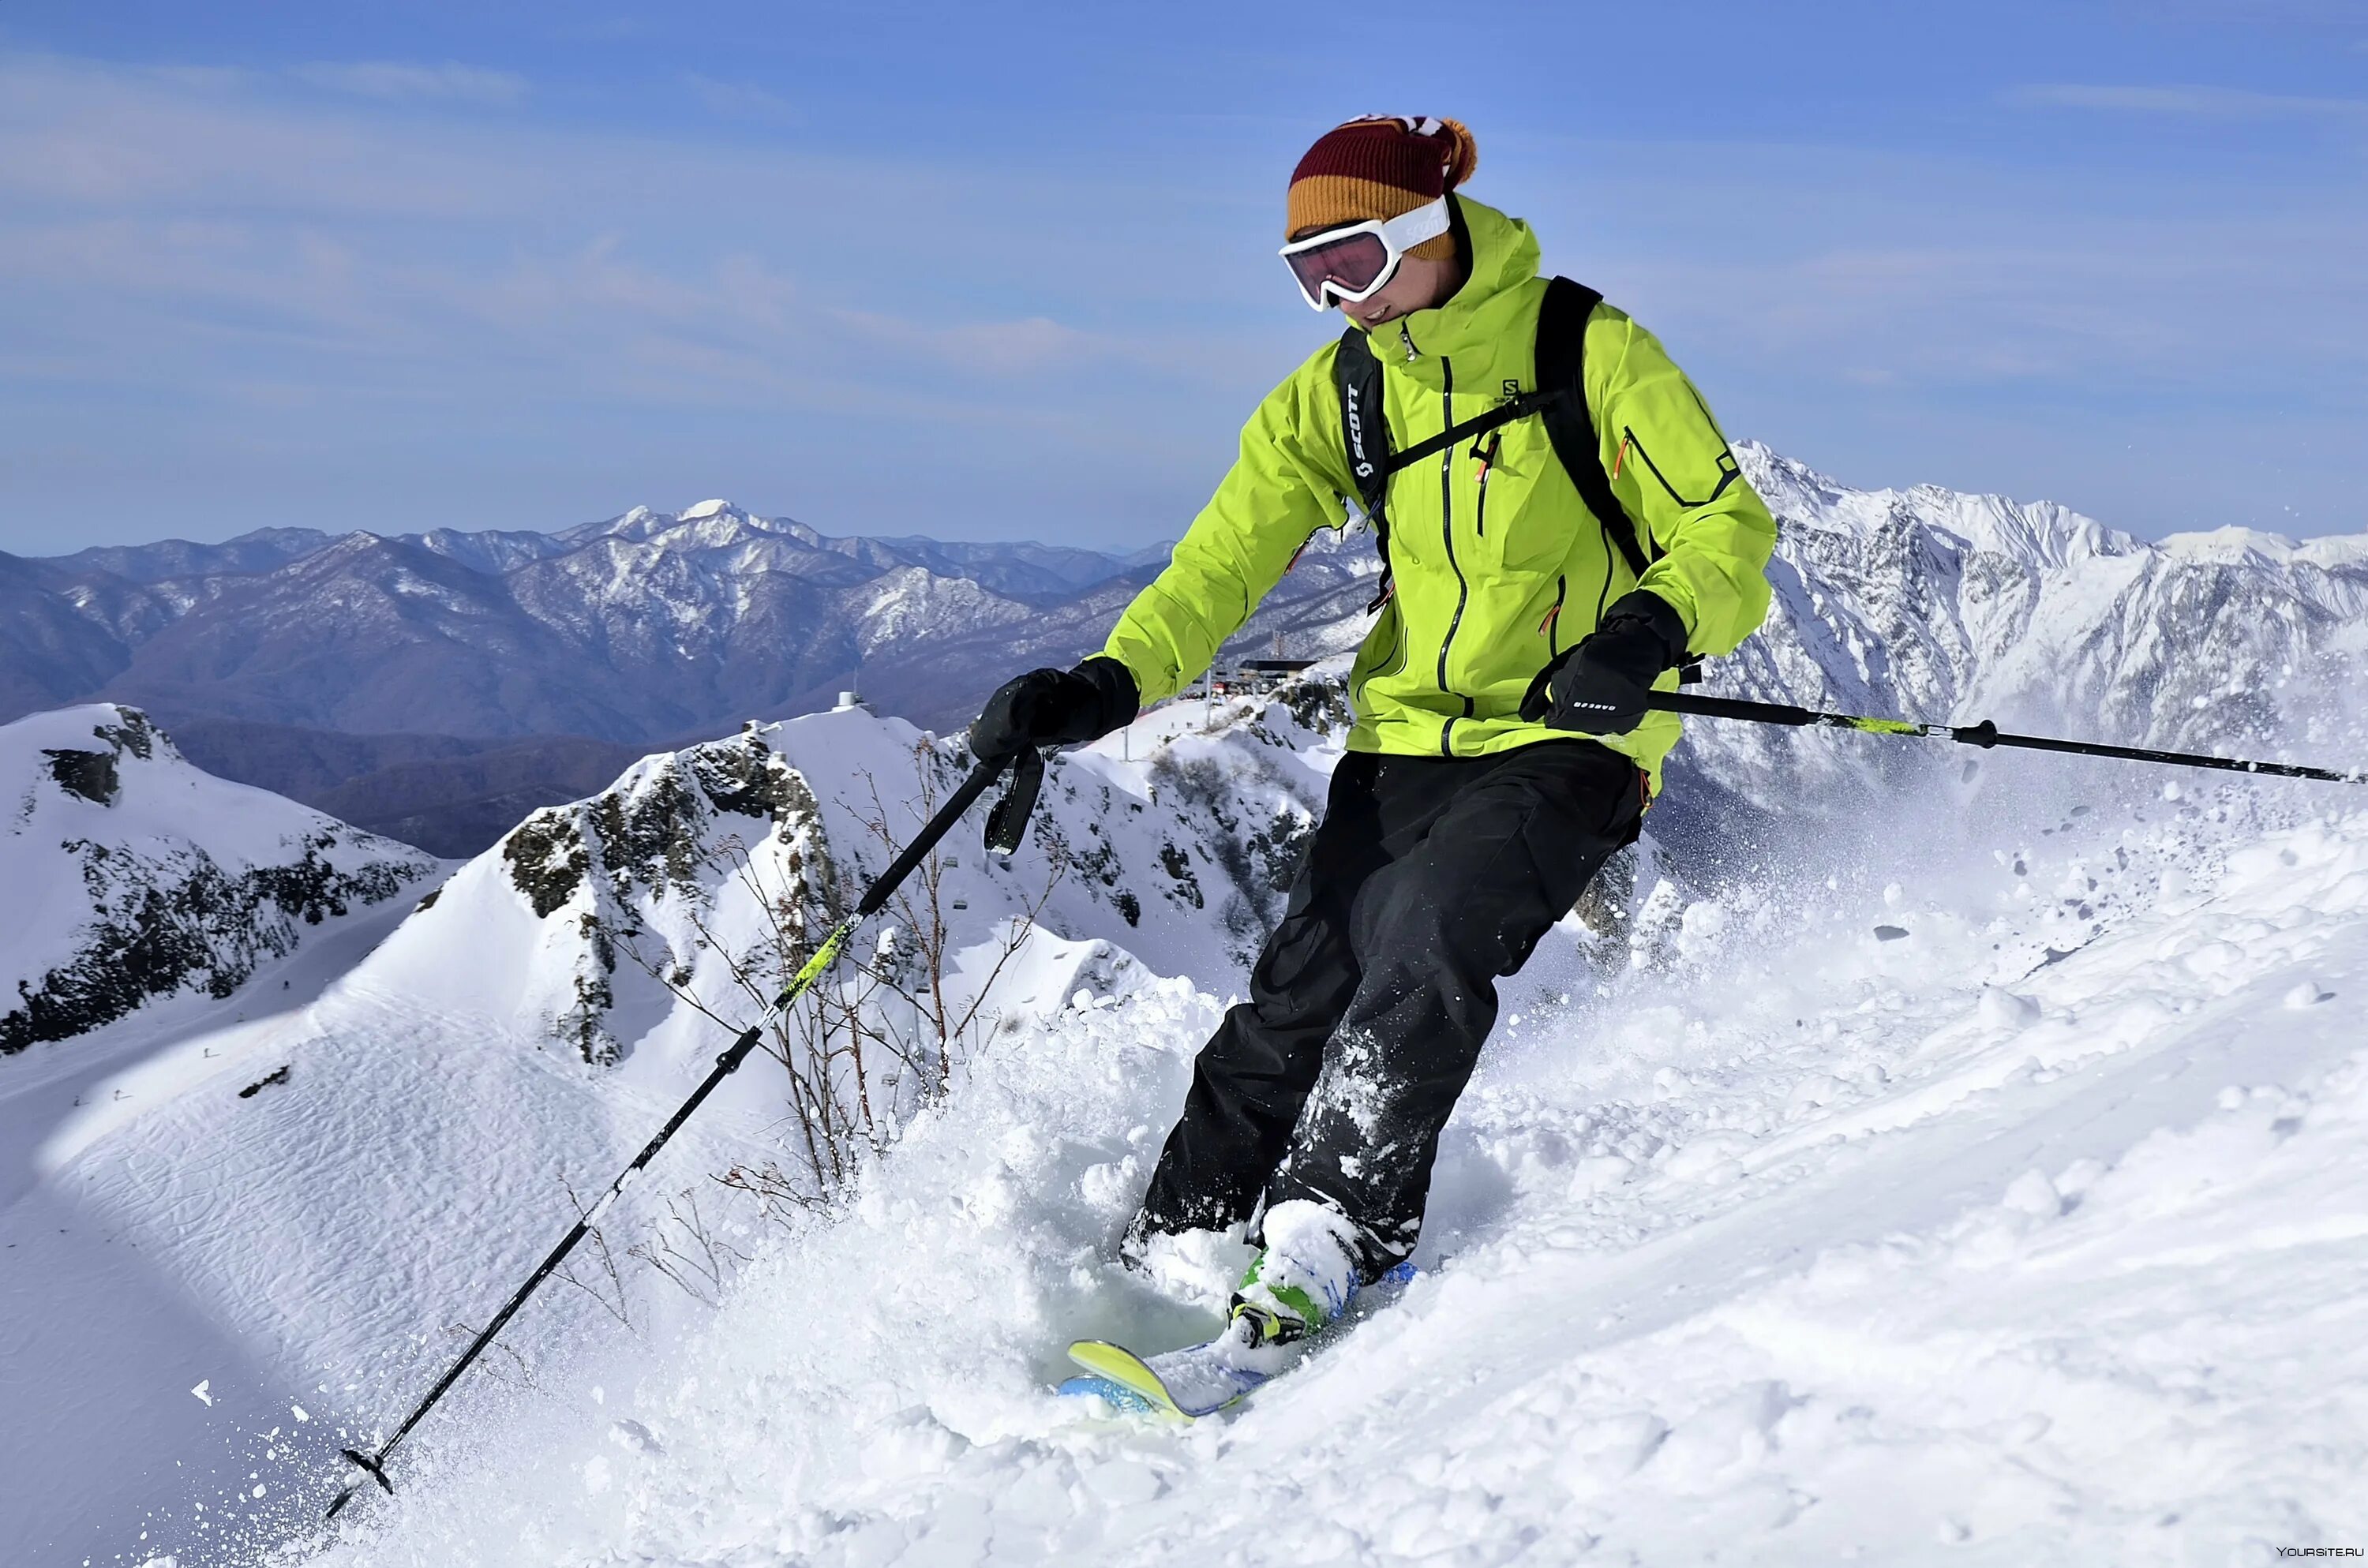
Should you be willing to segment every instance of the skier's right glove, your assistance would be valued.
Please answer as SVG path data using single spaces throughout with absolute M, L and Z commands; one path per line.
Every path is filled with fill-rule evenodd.
M 969 728 L 969 741 L 973 756 L 982 762 L 1001 761 L 1035 746 L 1077 744 L 1094 740 L 1133 721 L 1139 709 L 1139 689 L 1133 675 L 1121 661 L 1097 654 L 1069 671 L 1040 667 L 1008 681 L 989 698 L 978 719 Z
M 1647 698 L 1657 676 L 1685 660 L 1685 631 L 1676 610 L 1656 594 L 1639 588 L 1613 604 L 1595 631 L 1537 674 L 1519 710 L 1522 720 L 1594 735 L 1622 734 L 1634 731 L 1648 712 Z

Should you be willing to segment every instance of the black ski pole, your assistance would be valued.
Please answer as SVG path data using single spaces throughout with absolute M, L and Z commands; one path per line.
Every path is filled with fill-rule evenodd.
M 392 1495 L 393 1489 L 383 1468 L 387 1459 L 481 1354 L 545 1278 L 556 1269 L 617 1198 L 726 1077 L 735 1071 L 761 1040 L 764 1030 L 831 968 L 853 930 L 885 904 L 904 881 L 1004 770 L 1009 759 L 980 762 L 887 869 L 864 892 L 853 911 L 842 918 L 757 1020 L 720 1054 L 712 1070 L 633 1160 L 624 1168 L 416 1406 L 390 1437 L 370 1455 L 347 1447 L 340 1453 Z M 324 1517 L 331 1519 L 345 1508 L 363 1483 L 358 1480 L 338 1494 Z
M 1735 719 L 1778 725 L 1831 727 L 1873 733 L 1942 738 L 1982 748 L 2006 746 L 2149 763 L 2335 782 L 2368 782 L 2368 773 L 2339 771 L 2295 764 L 2263 762 L 2012 733 L 1999 731 L 1990 720 L 1970 726 L 1952 726 L 1820 711 L 1800 707 L 1685 693 L 1655 691 L 1646 700 L 1653 710 L 1706 717 Z

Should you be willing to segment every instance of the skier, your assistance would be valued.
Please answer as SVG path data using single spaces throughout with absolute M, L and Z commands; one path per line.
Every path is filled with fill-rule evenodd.
M 1440 1135 L 1493 1024 L 1497 978 L 1513 974 L 1611 853 L 1634 838 L 1679 724 L 1645 703 L 1696 657 L 1732 652 L 1764 619 L 1775 526 L 1699 395 L 1651 335 L 1591 292 L 1538 276 L 1539 247 L 1527 224 L 1457 193 L 1477 162 L 1474 137 L 1455 120 L 1376 117 L 1349 121 L 1318 138 L 1288 186 L 1285 260 L 1312 308 L 1338 307 L 1352 325 L 1292 373 L 1251 415 L 1233 470 L 1098 653 L 1071 670 L 1034 669 L 996 691 L 969 733 L 982 759 L 1099 738 L 1195 679 L 1319 528 L 1343 527 L 1348 501 L 1372 517 L 1383 552 L 1383 597 L 1349 677 L 1355 722 L 1307 858 L 1238 1004 L 1199 1055 L 1188 1099 L 1121 1250 L 1138 1267 L 1164 1236 L 1256 1223 L 1260 1252 L 1235 1294 L 1227 1337 L 1247 1346 L 1281 1346 L 1324 1324 L 1415 1248 Z

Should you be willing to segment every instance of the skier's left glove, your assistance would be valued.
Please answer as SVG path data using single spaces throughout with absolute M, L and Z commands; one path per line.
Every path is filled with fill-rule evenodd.
M 1595 631 L 1541 671 L 1531 683 L 1519 711 L 1524 721 L 1591 734 L 1622 734 L 1634 730 L 1647 713 L 1647 696 L 1659 675 L 1684 661 L 1686 634 L 1677 611 L 1656 594 L 1639 588 L 1611 606 Z
M 1140 692 L 1133 674 L 1121 661 L 1096 654 L 1070 671 L 1039 668 L 1011 679 L 993 694 L 969 732 L 970 749 L 980 761 L 1001 761 L 1034 746 L 1085 744 L 1116 729 L 1136 717 Z

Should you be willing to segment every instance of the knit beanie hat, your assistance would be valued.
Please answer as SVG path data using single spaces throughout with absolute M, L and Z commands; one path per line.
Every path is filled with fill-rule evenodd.
M 1468 129 L 1455 119 L 1369 117 L 1348 121 L 1319 137 L 1293 170 L 1288 194 L 1286 240 L 1310 230 L 1359 222 L 1391 219 L 1429 203 L 1466 180 L 1476 166 L 1476 142 Z M 1443 233 L 1413 246 L 1407 254 L 1431 260 L 1449 260 L 1454 254 L 1454 237 Z

